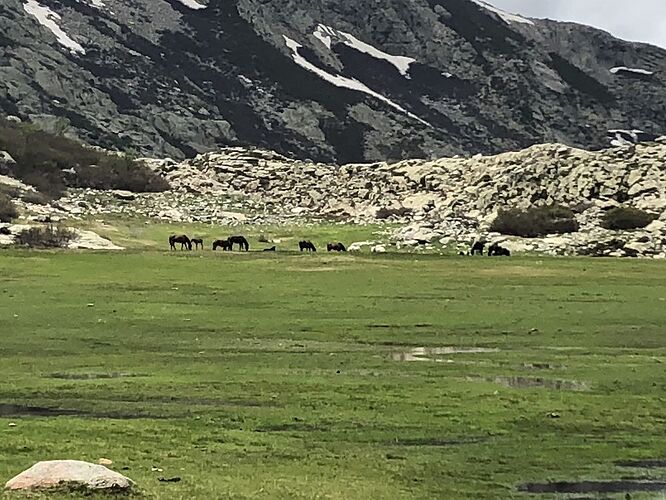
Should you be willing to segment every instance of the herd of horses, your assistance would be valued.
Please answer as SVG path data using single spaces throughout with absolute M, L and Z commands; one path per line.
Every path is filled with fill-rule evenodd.
M 248 240 L 243 236 L 231 236 L 226 239 L 218 239 L 213 242 L 212 247 L 213 252 L 219 249 L 223 251 L 233 251 L 235 245 L 238 245 L 240 251 L 249 251 L 250 247 Z M 171 250 L 177 250 L 176 245 L 180 245 L 181 250 L 191 250 L 199 248 L 204 249 L 204 240 L 200 238 L 190 238 L 186 235 L 178 235 L 174 234 L 169 237 L 169 245 Z M 316 252 L 317 250 L 314 244 L 310 240 L 299 241 L 299 251 Z M 346 252 L 347 250 L 344 244 L 339 242 L 327 243 L 327 251 L 332 252 Z M 272 252 L 276 251 L 276 245 L 271 247 L 263 249 L 264 252 Z
M 212 246 L 212 250 L 233 251 L 235 245 L 238 245 L 240 251 L 249 251 L 250 247 L 248 240 L 243 236 L 231 236 L 226 239 L 218 239 L 213 242 Z M 204 240 L 200 238 L 190 238 L 186 235 L 174 235 L 169 236 L 169 244 L 171 250 L 176 250 L 176 245 L 180 244 L 180 250 L 204 249 Z M 501 246 L 497 243 L 494 243 L 488 247 L 487 256 L 510 257 L 511 253 L 510 250 Z M 460 252 L 460 255 L 484 255 L 487 243 L 484 241 L 476 241 L 472 246 L 469 252 Z M 310 240 L 303 240 L 298 243 L 300 252 L 318 252 L 316 247 Z M 327 252 L 345 252 L 348 250 L 343 243 L 337 242 L 327 243 Z M 262 249 L 265 252 L 276 252 L 276 246 Z

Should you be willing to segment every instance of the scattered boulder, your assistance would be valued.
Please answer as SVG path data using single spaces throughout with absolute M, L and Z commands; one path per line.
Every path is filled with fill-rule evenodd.
M 79 230 L 74 230 L 75 236 L 73 240 L 69 242 L 68 247 L 70 249 L 101 250 L 124 250 L 124 248 L 114 244 L 109 240 L 92 231 Z
M 75 460 L 56 460 L 39 462 L 7 482 L 5 488 L 9 490 L 20 491 L 26 491 L 70 486 L 78 488 L 83 488 L 91 491 L 126 492 L 133 488 L 134 482 L 130 479 L 101 465 Z
M 132 201 L 136 199 L 136 194 L 132 192 L 124 190 L 111 190 L 110 193 L 117 199 L 125 201 Z

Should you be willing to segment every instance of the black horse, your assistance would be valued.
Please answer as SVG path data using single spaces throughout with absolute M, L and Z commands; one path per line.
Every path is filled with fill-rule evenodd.
M 481 241 L 476 241 L 472 246 L 472 247 L 469 254 L 473 256 L 477 254 L 479 255 L 483 255 L 486 243 L 487 242 Z
M 342 243 L 338 242 L 339 243 L 328 243 L 327 246 L 327 251 L 330 252 L 334 251 L 339 252 L 347 252 L 346 248 Z
M 171 235 L 169 238 L 170 250 L 176 250 L 176 244 L 181 244 L 181 250 L 184 250 L 186 247 L 188 250 L 192 250 L 192 243 L 190 239 L 185 235 Z
M 232 250 L 232 246 L 229 240 L 222 240 L 218 239 L 213 242 L 213 246 L 212 247 L 213 251 L 217 250 L 217 248 L 221 248 L 224 251 L 230 251 Z
M 509 249 L 503 247 L 496 243 L 489 247 L 488 256 L 492 257 L 493 256 L 503 256 L 510 257 L 511 253 Z
M 230 236 L 227 241 L 230 243 L 231 247 L 232 251 L 233 250 L 233 246 L 234 244 L 238 244 L 240 248 L 241 251 L 249 251 L 249 243 L 245 237 L 241 236 Z
M 191 239 L 191 241 L 192 245 L 193 243 L 195 249 L 198 249 L 200 245 L 202 250 L 204 249 L 204 240 L 200 238 L 195 238 Z
M 315 245 L 309 240 L 299 241 L 299 248 L 301 252 L 305 250 L 306 251 L 311 252 L 315 252 L 317 251 Z

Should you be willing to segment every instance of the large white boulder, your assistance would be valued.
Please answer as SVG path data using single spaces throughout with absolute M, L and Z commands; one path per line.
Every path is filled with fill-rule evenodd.
M 74 230 L 75 238 L 69 242 L 68 247 L 70 249 L 95 250 L 124 250 L 124 248 L 116 245 L 109 240 L 91 231 L 79 230 Z
M 5 488 L 9 490 L 25 490 L 46 489 L 70 485 L 78 488 L 82 487 L 91 490 L 100 490 L 121 492 L 130 490 L 135 484 L 132 480 L 104 466 L 76 460 L 55 460 L 39 462 L 7 482 Z

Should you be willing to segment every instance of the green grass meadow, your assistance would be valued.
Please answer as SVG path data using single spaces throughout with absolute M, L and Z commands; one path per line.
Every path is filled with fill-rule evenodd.
M 666 459 L 666 265 L 653 261 L 526 257 L 499 259 L 399 254 L 214 253 L 165 251 L 169 227 L 108 229 L 118 243 L 141 242 L 120 253 L 0 250 L 0 483 L 42 459 L 114 460 L 111 467 L 137 481 L 140 496 L 159 499 L 284 498 L 323 499 L 556 498 L 523 494 L 517 487 L 526 482 L 627 479 L 666 480 L 666 468 L 626 468 L 615 463 L 626 459 Z M 358 229 L 322 229 L 316 235 L 318 245 L 330 238 L 372 237 Z M 272 230 L 293 244 L 303 230 Z M 632 493 L 632 498 L 665 498 L 661 493 Z M 158 478 L 176 478 L 181 482 L 163 483 Z M 47 498 L 72 498 L 62 493 Z

